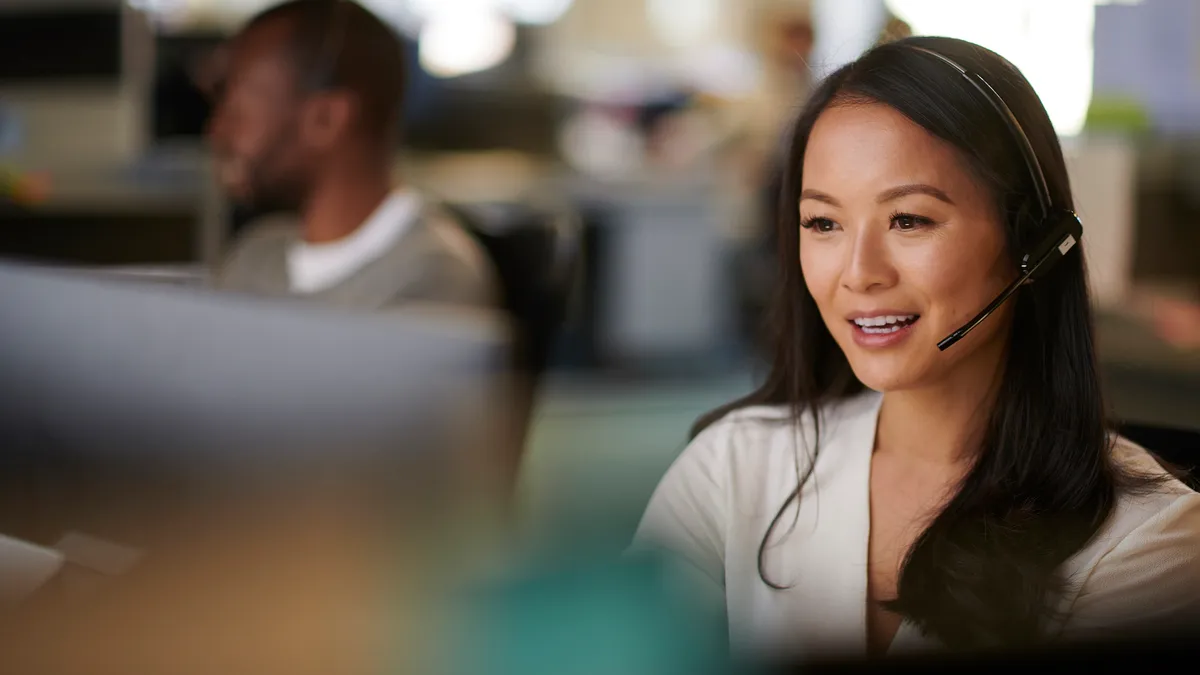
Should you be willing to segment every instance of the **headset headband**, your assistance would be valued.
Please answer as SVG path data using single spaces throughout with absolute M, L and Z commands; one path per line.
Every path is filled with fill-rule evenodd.
M 980 75 L 965 68 L 950 58 L 929 48 L 918 46 L 910 46 L 915 50 L 931 55 L 953 68 L 977 89 L 997 112 L 1006 124 L 1021 150 L 1027 170 L 1034 186 L 1034 190 L 1043 218 L 1048 218 L 1053 208 L 1049 191 L 1043 171 L 1031 144 L 1017 119 L 998 92 Z

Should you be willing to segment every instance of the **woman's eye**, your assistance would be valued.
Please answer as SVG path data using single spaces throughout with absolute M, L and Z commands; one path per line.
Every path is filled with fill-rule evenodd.
M 815 217 L 803 220 L 801 227 L 805 229 L 809 229 L 821 233 L 828 233 L 834 231 L 837 226 L 833 221 L 827 218 L 819 217 Z
M 932 224 L 931 220 L 925 217 L 911 214 L 894 214 L 891 219 L 893 227 L 902 231 L 910 231 Z

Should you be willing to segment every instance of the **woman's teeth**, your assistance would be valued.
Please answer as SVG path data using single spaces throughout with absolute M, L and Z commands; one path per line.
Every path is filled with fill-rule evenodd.
M 889 316 L 865 317 L 854 319 L 854 323 L 867 334 L 886 334 L 898 331 L 916 321 L 920 317 L 917 315 L 887 315 Z

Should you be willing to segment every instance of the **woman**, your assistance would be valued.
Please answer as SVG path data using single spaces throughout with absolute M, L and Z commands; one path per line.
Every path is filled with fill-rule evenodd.
M 873 655 L 924 647 L 973 648 L 1021 645 L 1059 636 L 1096 637 L 1105 630 L 1180 616 L 1200 606 L 1200 497 L 1168 475 L 1148 453 L 1108 432 L 1093 352 L 1093 331 L 1083 258 L 1075 246 L 1043 277 L 1021 289 L 958 343 L 941 352 L 937 343 L 969 321 L 1017 277 L 1020 253 L 1041 235 L 1035 178 L 999 108 L 939 54 L 982 76 L 1011 110 L 1045 175 L 1045 194 L 1060 210 L 1073 208 L 1062 152 L 1047 114 L 1029 84 L 1009 62 L 977 45 L 944 38 L 910 38 L 879 46 L 831 75 L 814 93 L 795 125 L 779 223 L 781 274 L 774 311 L 778 323 L 770 374 L 761 389 L 700 419 L 693 441 L 663 478 L 638 529 L 638 544 L 664 546 L 683 555 L 723 592 L 734 649 L 864 651 Z

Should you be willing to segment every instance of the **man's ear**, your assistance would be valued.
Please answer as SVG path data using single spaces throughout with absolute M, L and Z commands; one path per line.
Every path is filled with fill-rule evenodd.
M 326 150 L 338 144 L 348 133 L 356 114 L 356 102 L 349 94 L 338 92 L 329 92 L 315 95 L 306 104 L 301 127 L 301 138 L 307 147 L 319 150 Z

